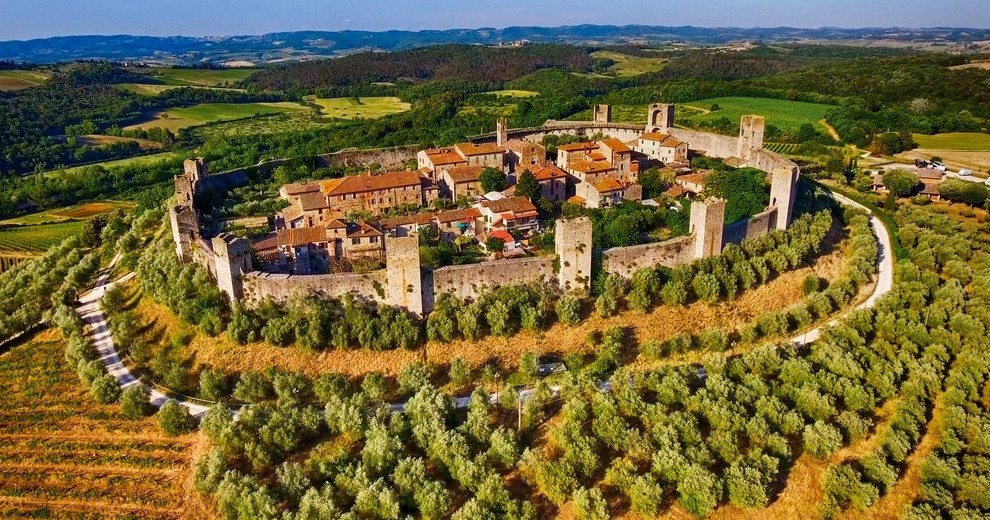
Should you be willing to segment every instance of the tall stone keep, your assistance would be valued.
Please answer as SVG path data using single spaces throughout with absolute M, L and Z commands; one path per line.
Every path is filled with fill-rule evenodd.
M 169 208 L 169 218 L 173 237 L 176 247 L 176 253 L 179 259 L 185 263 L 191 262 L 193 258 L 192 249 L 192 244 L 196 239 L 198 232 L 198 219 L 195 211 L 192 207 L 183 205 L 173 206 Z
M 673 104 L 668 104 L 658 103 L 649 105 L 646 131 L 665 134 L 669 133 L 670 129 L 674 127 L 675 108 Z
M 194 183 L 198 184 L 208 176 L 208 165 L 206 160 L 201 157 L 194 158 L 185 160 L 183 164 L 184 168 L 184 173 L 191 178 Z
M 418 234 L 413 233 L 407 237 L 398 237 L 390 236 L 386 237 L 386 272 L 388 284 L 388 300 L 391 305 L 404 308 L 416 316 L 422 316 L 424 311 L 422 274 L 420 260 Z
M 559 264 L 558 277 L 559 285 L 564 291 L 577 290 L 589 290 L 592 272 L 592 222 L 586 216 L 572 219 L 561 219 L 556 222 L 555 241 L 555 248 Z
M 711 199 L 694 201 L 691 205 L 690 226 L 690 231 L 695 237 L 695 246 L 694 259 L 700 259 L 719 254 L 721 253 L 722 245 L 725 208 L 725 200 Z
M 764 116 L 747 115 L 742 117 L 740 125 L 740 131 L 737 148 L 737 156 L 748 161 L 752 161 L 754 151 L 762 149 L 764 140 L 765 128 L 766 125 Z
M 496 142 L 497 146 L 501 147 L 505 145 L 508 140 L 508 128 L 506 119 L 504 117 L 500 117 L 497 121 L 496 136 Z
M 799 174 L 798 170 L 792 170 L 784 168 L 779 168 L 772 173 L 770 200 L 770 206 L 775 206 L 778 208 L 775 229 L 784 230 L 789 226 L 792 217 L 794 202 L 797 197 L 797 193 Z
M 601 124 L 607 124 L 611 123 L 612 119 L 612 113 L 611 106 L 607 104 L 596 104 L 594 107 L 594 113 L 593 122 Z
M 243 299 L 243 275 L 253 270 L 251 255 L 251 249 L 250 242 L 231 233 L 222 233 L 212 239 L 212 246 L 215 257 L 214 271 L 218 286 L 222 292 L 226 294 L 231 301 Z

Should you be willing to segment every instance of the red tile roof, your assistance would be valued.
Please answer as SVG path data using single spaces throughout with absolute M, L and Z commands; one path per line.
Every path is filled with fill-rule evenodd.
M 569 152 L 574 151 L 581 151 L 596 150 L 600 148 L 599 145 L 593 142 L 584 142 L 580 143 L 576 143 L 557 146 L 557 149 L 560 150 Z
M 515 214 L 520 214 L 536 212 L 536 208 L 528 198 L 520 196 L 515 196 L 493 201 L 484 200 L 480 204 L 495 213 L 511 212 Z
M 308 211 L 317 210 L 323 208 L 328 208 L 326 197 L 322 192 L 316 191 L 318 192 L 310 192 L 299 195 L 299 207 L 304 211 Z
M 669 134 L 665 134 L 653 132 L 648 132 L 640 135 L 640 140 L 653 141 L 661 143 L 668 139 L 672 138 Z
M 426 155 L 435 167 L 438 167 L 444 165 L 450 165 L 467 162 L 463 157 L 449 148 L 440 148 L 438 149 L 431 149 L 425 150 Z
M 381 174 L 371 174 L 350 176 L 326 182 L 322 185 L 324 193 L 330 196 L 339 196 L 347 194 L 352 194 L 381 191 L 410 186 L 420 186 L 420 173 L 416 171 L 402 171 L 400 172 L 389 172 Z
M 554 164 L 550 163 L 540 165 L 535 165 L 525 168 L 531 171 L 536 179 L 539 181 L 543 181 L 558 178 L 564 178 L 567 176 L 566 172 Z
M 610 178 L 604 178 L 593 183 L 594 189 L 600 193 L 605 193 L 617 191 L 624 189 L 625 185 L 616 179 Z
M 595 174 L 614 170 L 614 167 L 606 161 L 579 161 L 568 165 L 568 168 L 584 173 Z
M 348 224 L 347 238 L 361 238 L 379 236 L 383 236 L 383 232 L 379 228 L 372 224 L 359 219 L 358 223 Z
M 467 221 L 472 221 L 482 216 L 478 209 L 474 208 L 469 208 L 467 209 L 449 210 L 438 213 L 436 216 L 437 221 L 441 223 L 447 223 L 456 221 L 460 222 Z
M 475 144 L 475 143 L 466 142 L 456 144 L 455 148 L 461 152 L 464 156 L 487 155 L 501 153 L 505 153 L 505 148 L 501 147 L 494 143 Z
M 506 244 L 510 244 L 515 242 L 515 240 L 510 233 L 504 230 L 496 230 L 488 235 L 489 238 L 496 238 L 502 241 Z
M 320 192 L 320 183 L 316 181 L 309 181 L 309 182 L 285 184 L 282 188 L 286 194 L 291 196 L 294 195 L 299 195 L 305 193 Z
M 465 165 L 461 166 L 457 166 L 444 168 L 444 170 L 454 183 L 477 182 L 481 173 L 484 171 L 484 167 L 476 165 Z
M 260 250 L 271 249 L 278 247 L 297 247 L 314 243 L 327 242 L 326 229 L 322 227 L 303 227 L 299 228 L 282 229 L 277 231 L 275 235 L 270 235 L 254 243 L 255 247 Z
M 620 140 L 612 138 L 608 138 L 600 142 L 611 150 L 616 153 L 628 153 L 632 151 L 632 149 Z

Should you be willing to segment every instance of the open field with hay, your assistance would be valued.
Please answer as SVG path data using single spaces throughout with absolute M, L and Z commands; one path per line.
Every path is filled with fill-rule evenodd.
M 259 69 L 242 68 L 232 69 L 190 69 L 168 68 L 157 68 L 152 70 L 142 69 L 133 71 L 145 74 L 164 85 L 179 86 L 208 87 L 229 87 L 247 78 Z
M 0 390 L 5 398 L 0 401 L 0 518 L 120 518 L 175 519 L 195 517 L 198 508 L 189 481 L 195 436 L 168 438 L 161 433 L 152 417 L 132 422 L 122 417 L 119 405 L 98 405 L 64 359 L 64 345 L 55 332 L 45 331 L 0 357 Z
M 81 233 L 84 219 L 109 213 L 118 209 L 129 209 L 132 205 L 115 202 L 99 202 L 80 205 L 28 215 L 16 218 L 0 221 L 0 257 L 8 256 L 12 258 L 37 255 L 42 253 L 52 246 L 59 243 L 67 237 Z
M 338 119 L 374 119 L 406 111 L 411 108 L 411 104 L 403 102 L 397 97 L 386 97 L 334 98 L 307 98 L 307 100 L 319 106 L 323 116 Z
M 918 148 L 925 149 L 957 150 L 970 151 L 990 151 L 990 134 L 971 132 L 956 132 L 952 133 L 944 133 L 932 135 L 918 134 L 913 134 L 913 138 L 918 144 Z
M 127 127 L 124 129 L 136 129 L 165 128 L 175 132 L 185 128 L 203 125 L 215 122 L 235 120 L 282 113 L 295 110 L 300 111 L 309 109 L 296 103 L 286 102 L 278 103 L 248 103 L 244 104 L 226 103 L 213 103 L 198 105 L 191 107 L 153 111 L 145 115 L 144 121 Z
M 940 157 L 945 164 L 954 170 L 968 168 L 980 173 L 990 172 L 990 134 L 971 132 L 958 132 L 931 135 L 919 134 L 912 134 L 918 145 L 917 149 L 907 151 L 897 155 L 896 157 L 909 160 L 920 159 L 929 160 L 934 157 Z
M 602 50 L 590 54 L 594 58 L 611 60 L 616 63 L 608 69 L 621 77 L 637 76 L 641 74 L 662 71 L 670 60 L 666 58 L 656 57 L 644 57 L 632 56 L 611 51 L 606 51 Z
M 535 97 L 540 94 L 537 92 L 522 90 L 499 90 L 495 91 L 490 91 L 485 94 L 491 94 L 502 97 L 524 98 Z
M 49 80 L 51 75 L 47 73 L 38 71 L 6 70 L 0 70 L 0 91 L 13 91 L 40 86 Z

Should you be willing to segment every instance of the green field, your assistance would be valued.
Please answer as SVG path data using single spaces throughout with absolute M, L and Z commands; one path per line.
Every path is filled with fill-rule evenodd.
M 14 91 L 38 86 L 45 83 L 51 76 L 47 73 L 38 71 L 4 70 L 0 72 L 0 91 Z
M 198 105 L 186 108 L 179 108 L 156 111 L 146 114 L 145 121 L 125 128 L 132 129 L 167 128 L 175 133 L 184 128 L 203 125 L 209 123 L 249 118 L 264 115 L 277 114 L 295 110 L 300 111 L 309 109 L 297 103 L 287 102 L 279 103 L 248 103 L 244 104 L 224 103 L 215 103 Z
M 284 113 L 265 117 L 235 120 L 236 121 L 221 122 L 189 129 L 197 138 L 206 139 L 215 136 L 235 136 L 268 135 L 303 131 L 312 129 L 327 128 L 342 124 L 340 121 L 328 119 L 320 116 L 316 110 L 293 110 Z
M 612 121 L 618 123 L 645 124 L 647 119 L 647 105 L 611 105 L 612 115 Z M 567 118 L 568 120 L 579 121 L 589 121 L 593 119 L 593 114 L 592 109 L 587 109 Z
M 486 94 L 493 94 L 497 96 L 503 97 L 524 98 L 535 97 L 540 94 L 537 92 L 522 90 L 498 90 L 496 91 L 490 91 Z
M 161 161 L 172 159 L 189 154 L 185 152 L 162 152 L 157 153 L 116 160 L 102 162 L 91 165 L 79 166 L 71 167 L 64 170 L 52 170 L 45 172 L 45 176 L 58 175 L 65 173 L 76 173 L 88 166 L 98 165 L 108 169 L 116 167 L 152 164 Z
M 194 69 L 182 69 L 160 68 L 146 72 L 142 71 L 135 71 L 141 73 L 145 73 L 150 77 L 167 85 L 180 86 L 215 87 L 220 86 L 232 86 L 253 74 L 258 69 L 224 69 L 216 70 Z
M 670 60 L 666 58 L 652 58 L 632 56 L 610 51 L 597 51 L 591 54 L 592 58 L 609 59 L 616 63 L 608 69 L 620 76 L 628 77 L 653 72 L 657 72 L 663 69 Z
M 357 99 L 351 98 L 318 98 L 312 97 L 307 100 L 321 107 L 321 112 L 324 116 L 339 119 L 374 119 L 409 110 L 411 105 L 402 101 L 397 97 L 362 97 Z
M 820 130 L 824 129 L 819 123 L 834 106 L 828 105 L 773 99 L 738 97 L 727 97 L 707 99 L 683 104 L 708 113 L 699 113 L 688 115 L 680 113 L 677 118 L 681 120 L 702 121 L 707 121 L 725 117 L 737 124 L 743 115 L 757 115 L 764 116 L 768 125 L 774 125 L 785 131 L 796 132 L 803 123 L 810 123 Z M 720 110 L 712 112 L 706 112 L 715 104 L 719 105 Z
M 925 149 L 948 150 L 972 150 L 977 151 L 990 150 L 990 134 L 970 132 L 959 132 L 955 133 L 945 133 L 933 135 L 913 134 L 913 138 L 918 144 L 918 148 Z
M 5 252 L 20 253 L 40 253 L 57 244 L 69 236 L 81 234 L 83 221 L 67 221 L 55 223 L 0 229 L 0 255 Z

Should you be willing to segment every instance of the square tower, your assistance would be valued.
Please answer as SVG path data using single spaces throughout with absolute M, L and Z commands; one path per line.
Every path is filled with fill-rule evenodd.
M 775 206 L 778 208 L 775 229 L 782 230 L 787 229 L 790 223 L 792 217 L 794 202 L 797 197 L 797 191 L 799 175 L 799 170 L 791 170 L 784 168 L 776 169 L 772 174 L 770 199 L 770 206 Z
M 418 233 L 412 233 L 408 237 L 387 236 L 385 240 L 387 288 L 389 305 L 404 308 L 413 315 L 420 317 L 424 314 L 423 285 L 419 249 Z
M 690 213 L 690 233 L 695 236 L 695 246 L 694 259 L 700 259 L 720 254 L 722 249 L 725 207 L 726 202 L 722 199 L 712 198 L 711 199 L 692 201 Z
M 611 123 L 612 119 L 612 115 L 611 106 L 607 104 L 598 104 L 594 106 L 594 115 L 593 119 L 594 123 L 599 124 L 607 124 Z
M 675 108 L 673 104 L 656 103 L 649 106 L 646 130 L 648 132 L 666 134 L 674 127 Z
M 592 222 L 586 216 L 572 219 L 560 219 L 556 221 L 555 240 L 555 248 L 559 264 L 558 279 L 560 287 L 565 291 L 578 290 L 589 291 L 592 272 Z
M 765 118 L 761 116 L 748 115 L 742 117 L 740 125 L 740 131 L 737 148 L 737 157 L 750 161 L 753 159 L 753 151 L 762 149 L 764 140 L 765 128 Z

